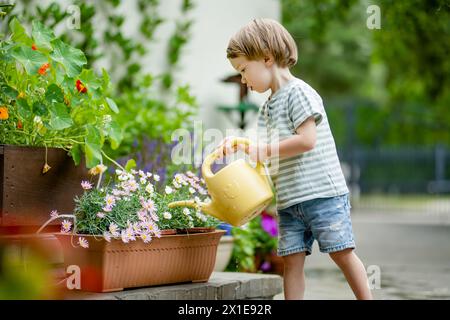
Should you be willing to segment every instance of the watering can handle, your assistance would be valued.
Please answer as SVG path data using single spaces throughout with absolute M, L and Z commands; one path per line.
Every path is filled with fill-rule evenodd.
M 214 161 L 223 156 L 222 154 L 222 150 L 223 149 L 219 148 L 212 153 L 207 156 L 204 161 L 202 167 L 202 176 L 205 178 L 209 178 L 213 176 L 214 174 L 212 173 L 211 166 L 214 162 Z M 236 137 L 238 138 L 234 138 L 230 141 L 231 145 L 231 146 L 242 145 L 250 146 L 251 142 L 249 139 L 240 137 Z M 256 166 L 261 166 L 262 164 L 258 162 Z

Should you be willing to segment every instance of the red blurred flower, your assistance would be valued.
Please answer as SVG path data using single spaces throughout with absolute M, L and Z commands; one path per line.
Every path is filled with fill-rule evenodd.
M 18 129 L 22 129 L 23 128 L 23 124 L 22 124 L 21 120 L 18 120 L 17 127 Z
M 86 93 L 87 91 L 87 89 L 79 79 L 76 82 L 76 88 L 78 92 L 82 93 Z
M 42 75 L 45 75 L 47 71 L 50 67 L 50 64 L 49 63 L 45 63 L 39 68 L 38 73 Z
M 37 50 L 37 46 L 34 44 L 33 43 L 31 47 L 32 49 L 33 50 Z

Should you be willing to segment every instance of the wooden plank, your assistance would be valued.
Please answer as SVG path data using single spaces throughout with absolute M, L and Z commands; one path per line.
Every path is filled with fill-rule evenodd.
M 71 213 L 74 207 L 73 197 L 82 193 L 80 182 L 89 178 L 84 162 L 75 167 L 72 158 L 68 156 L 65 150 L 54 148 L 48 148 L 47 162 L 52 168 L 45 174 L 41 173 L 45 162 L 45 148 L 32 147 L 4 146 L 4 154 L 0 158 L 3 174 L 1 181 L 2 202 L 0 208 L 1 226 L 38 226 L 45 222 L 49 217 L 51 210 L 57 210 L 61 213 Z

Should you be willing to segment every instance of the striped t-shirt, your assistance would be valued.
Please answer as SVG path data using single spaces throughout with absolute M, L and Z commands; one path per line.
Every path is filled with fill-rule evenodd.
M 269 99 L 264 104 L 259 112 L 258 119 L 258 140 L 268 143 L 284 140 L 296 134 L 296 129 L 309 117 L 314 116 L 316 124 L 317 137 L 315 147 L 309 151 L 289 158 L 270 160 L 267 166 L 277 193 L 277 209 L 280 210 L 311 199 L 331 197 L 349 193 L 341 168 L 334 141 L 323 105 L 322 99 L 314 89 L 302 80 L 295 78 L 282 87 Z

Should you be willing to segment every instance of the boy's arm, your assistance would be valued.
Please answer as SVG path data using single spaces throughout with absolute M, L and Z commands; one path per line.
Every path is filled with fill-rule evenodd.
M 296 135 L 276 143 L 268 144 L 255 144 L 245 148 L 246 152 L 249 153 L 250 157 L 253 161 L 263 161 L 271 157 L 279 157 L 280 159 L 287 158 L 312 150 L 314 148 L 316 141 L 316 125 L 314 116 L 311 116 L 302 123 L 296 130 Z M 226 137 L 219 147 L 222 149 L 223 155 L 226 155 L 230 153 L 235 152 L 243 146 L 228 146 L 227 142 L 231 141 L 232 137 Z
M 315 147 L 316 139 L 316 124 L 313 115 L 303 122 L 296 130 L 297 134 L 289 138 L 285 139 L 281 141 L 277 144 L 272 144 L 268 146 L 268 156 L 277 156 L 276 152 L 278 146 L 278 156 L 280 159 L 292 157 L 297 155 L 311 150 Z

